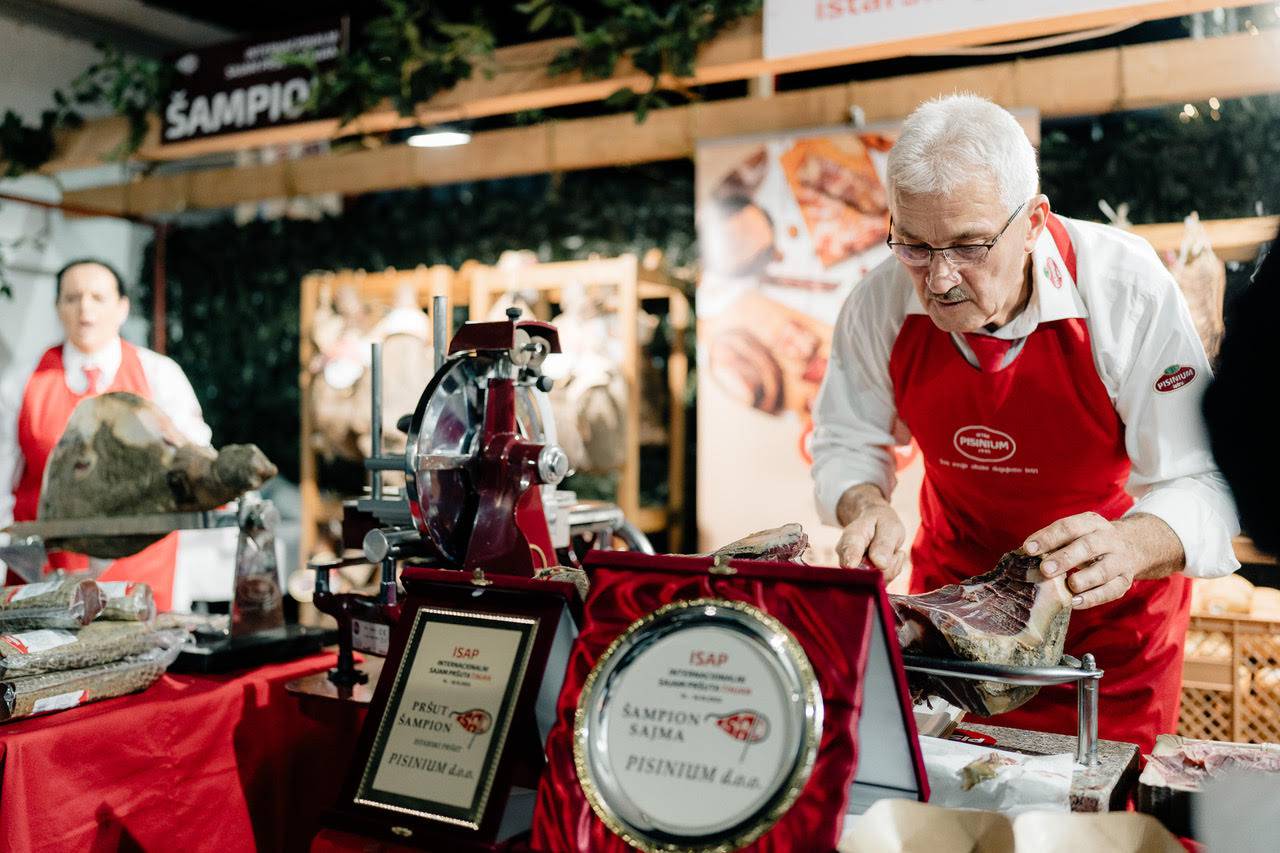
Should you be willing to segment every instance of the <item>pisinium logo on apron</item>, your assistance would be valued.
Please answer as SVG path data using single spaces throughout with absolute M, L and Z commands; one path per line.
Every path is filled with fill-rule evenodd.
M 1004 461 L 1012 457 L 1017 449 L 1016 442 L 1008 433 L 992 428 L 980 425 L 970 425 L 958 429 L 953 436 L 953 445 L 958 452 L 967 458 L 975 461 L 992 463 Z

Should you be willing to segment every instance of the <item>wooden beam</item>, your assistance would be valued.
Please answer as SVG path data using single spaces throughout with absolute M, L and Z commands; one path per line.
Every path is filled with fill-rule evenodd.
M 1275 556 L 1263 552 L 1257 548 L 1252 539 L 1242 535 L 1234 538 L 1232 543 L 1236 558 L 1242 563 L 1262 565 L 1280 565 Z
M 1275 239 L 1280 228 L 1280 215 L 1249 218 L 1201 221 L 1215 254 L 1224 260 L 1249 261 L 1256 258 L 1259 245 Z M 1132 226 L 1132 231 L 1148 240 L 1158 252 L 1179 250 L 1185 231 L 1184 223 L 1176 222 Z
M 1274 57 L 1280 54 L 1280 30 L 1203 40 L 1177 40 L 781 93 L 768 99 L 742 98 L 654 111 L 645 123 L 637 126 L 630 115 L 607 116 L 478 133 L 469 145 L 443 149 L 416 149 L 401 144 L 351 153 L 328 154 L 258 166 L 197 171 L 138 180 L 131 183 L 66 193 L 65 201 L 113 212 L 148 215 L 227 206 L 240 202 L 325 192 L 352 194 L 548 172 L 563 171 L 690 157 L 700 140 L 846 124 L 850 105 L 859 105 L 870 122 L 900 118 L 926 98 L 956 91 L 974 91 L 1011 108 L 1034 108 L 1047 118 L 1141 108 L 1215 96 L 1222 100 L 1280 90 Z
M 601 100 L 622 86 L 647 86 L 647 78 L 628 62 L 620 63 L 615 75 L 605 80 L 585 80 L 577 73 L 551 77 L 545 70 L 553 57 L 573 40 L 557 39 L 502 48 L 470 79 L 422 104 L 411 118 L 401 116 L 387 104 L 343 126 L 331 118 L 166 145 L 161 144 L 158 119 L 152 119 L 150 130 L 135 157 L 142 160 L 172 160 L 294 142 L 313 142 L 356 133 L 372 133 L 416 125 L 427 125 Z M 983 27 L 922 38 L 913 38 L 772 60 L 763 58 L 762 18 L 758 15 L 741 22 L 705 46 L 699 54 L 695 75 L 680 84 L 701 85 L 903 56 L 1034 37 L 1071 30 L 1183 15 L 1215 8 L 1249 5 L 1253 0 L 1159 0 L 1123 9 L 1070 14 L 996 27 Z M 56 156 L 42 171 L 50 172 L 95 165 L 114 157 L 123 147 L 128 127 L 120 118 L 89 122 L 84 128 L 60 134 Z

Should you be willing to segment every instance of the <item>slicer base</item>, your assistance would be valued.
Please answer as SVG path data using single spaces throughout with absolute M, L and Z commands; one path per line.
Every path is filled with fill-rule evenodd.
M 297 625 L 286 626 L 240 637 L 230 637 L 209 642 L 200 642 L 193 646 L 184 648 L 170 668 L 173 672 L 217 673 L 253 667 L 268 663 L 296 659 L 318 652 L 324 646 L 336 642 L 336 631 Z

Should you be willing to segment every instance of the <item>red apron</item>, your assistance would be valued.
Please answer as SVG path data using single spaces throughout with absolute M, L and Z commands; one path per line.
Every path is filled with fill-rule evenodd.
M 15 491 L 14 521 L 36 520 L 43 476 L 48 459 L 64 431 L 77 404 L 91 394 L 77 395 L 67 387 L 62 356 L 62 345 L 47 350 L 26 384 L 18 420 L 18 443 L 26 464 Z M 135 555 L 116 560 L 98 579 L 147 582 L 153 589 L 158 611 L 170 609 L 178 539 L 177 534 L 171 534 Z M 150 399 L 151 391 L 136 350 L 130 343 L 122 341 L 122 360 L 113 382 L 106 392 L 126 391 Z M 51 555 L 46 569 L 84 570 L 89 561 L 82 555 L 59 552 Z
M 893 348 L 889 365 L 897 408 L 924 453 L 925 472 L 920 501 L 922 524 L 912 548 L 911 592 L 924 592 L 990 570 L 1004 552 L 1019 547 L 1029 534 L 1065 516 L 1092 510 L 1113 521 L 1133 505 L 1124 488 L 1131 466 L 1124 446 L 1124 426 L 1095 368 L 1087 322 L 1073 318 L 1041 323 L 1009 366 L 981 370 L 970 365 L 947 332 L 938 329 L 926 315 L 908 315 Z M 1186 576 L 1176 574 L 1164 579 L 1136 582 L 1123 598 L 1091 609 L 1072 612 L 1065 651 L 1075 657 L 1091 652 L 1105 673 L 1100 686 L 1100 737 L 1139 744 L 1148 753 L 1157 734 L 1174 732 L 1178 720 L 1184 644 L 1191 589 Z M 1036 698 L 1018 710 L 981 722 L 1074 735 L 1077 703 L 1074 686 L 1043 687 Z M 1074 283 L 1075 254 L 1064 226 L 1053 216 L 1049 228 Z

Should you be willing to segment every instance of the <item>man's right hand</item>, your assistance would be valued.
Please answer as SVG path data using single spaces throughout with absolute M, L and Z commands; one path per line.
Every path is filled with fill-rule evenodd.
M 903 547 L 905 540 L 905 529 L 899 517 L 878 487 L 872 484 L 864 483 L 852 487 L 843 494 L 837 506 L 837 518 L 844 528 L 836 547 L 837 556 L 842 567 L 856 567 L 866 559 L 883 572 L 886 582 L 897 576 L 904 566 L 907 554 Z

